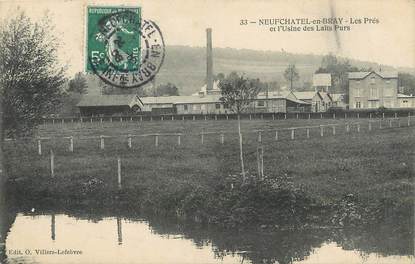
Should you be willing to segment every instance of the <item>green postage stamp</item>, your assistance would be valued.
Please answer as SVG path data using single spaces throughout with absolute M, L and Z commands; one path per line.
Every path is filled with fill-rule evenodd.
M 141 7 L 93 7 L 91 6 L 87 8 L 86 67 L 86 71 L 95 74 L 105 82 L 116 87 L 127 88 L 138 87 L 148 82 L 156 75 L 162 64 L 164 57 L 164 43 L 161 32 L 156 24 L 153 21 L 141 19 Z

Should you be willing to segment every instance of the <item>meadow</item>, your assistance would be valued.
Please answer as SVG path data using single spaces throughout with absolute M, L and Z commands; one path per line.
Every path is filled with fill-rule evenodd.
M 198 221 L 235 225 L 252 223 L 271 224 L 277 216 L 284 224 L 314 219 L 320 224 L 331 222 L 344 224 L 345 218 L 357 220 L 365 214 L 372 220 L 380 215 L 387 217 L 399 215 L 407 222 L 412 222 L 414 187 L 414 122 L 408 127 L 406 118 L 396 119 L 338 119 L 242 120 L 242 128 L 245 165 L 249 176 L 247 182 L 241 182 L 237 128 L 236 120 L 208 120 L 82 123 L 45 125 L 39 128 L 37 136 L 42 138 L 42 155 L 38 155 L 37 138 L 5 142 L 5 149 L 11 193 L 30 207 L 30 203 L 55 204 L 76 204 L 87 206 L 94 204 L 118 204 L 134 209 L 150 209 L 159 213 L 169 212 L 179 216 L 189 216 Z M 262 146 L 264 150 L 263 162 L 265 180 L 257 176 L 257 146 Z M 117 157 L 121 160 L 122 191 L 117 188 Z M 54 178 L 50 173 L 50 149 L 54 152 Z M 100 135 L 105 135 L 105 149 L 100 149 Z M 73 136 L 73 153 L 69 149 L 69 136 Z M 131 149 L 128 144 L 128 134 L 131 134 Z M 314 214 L 324 215 L 324 221 Z M 155 134 L 159 134 L 156 147 Z M 297 128 L 292 136 L 292 127 Z M 278 129 L 278 140 L 274 133 Z M 201 133 L 205 133 L 202 144 Z

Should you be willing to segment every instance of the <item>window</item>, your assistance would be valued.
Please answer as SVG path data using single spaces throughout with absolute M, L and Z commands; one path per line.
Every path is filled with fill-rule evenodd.
M 370 90 L 370 97 L 373 98 L 377 98 L 378 96 L 378 91 L 377 87 L 371 87 Z
M 220 105 L 221 107 L 220 103 L 216 103 L 215 106 L 216 109 L 220 109 Z
M 390 80 L 386 80 L 386 84 L 390 84 Z
M 375 84 L 376 82 L 376 80 L 374 76 L 372 78 L 371 76 L 370 83 L 371 84 Z
M 229 108 L 228 104 L 225 103 L 224 106 L 225 109 L 228 109 Z
M 361 108 L 361 102 L 356 102 L 356 107 L 354 108 Z
M 260 107 L 264 107 L 265 106 L 265 102 L 263 101 L 257 101 L 257 106 Z
M 408 103 L 408 100 L 403 100 L 403 103 Z
M 188 105 L 186 103 L 184 106 L 184 111 L 188 111 Z

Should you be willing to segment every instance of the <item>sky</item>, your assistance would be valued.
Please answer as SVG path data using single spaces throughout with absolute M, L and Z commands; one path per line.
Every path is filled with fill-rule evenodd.
M 0 17 L 6 19 L 16 13 L 17 5 L 35 20 L 40 19 L 48 9 L 53 22 L 56 26 L 56 33 L 62 44 L 59 54 L 61 62 L 68 65 L 68 74 L 84 71 L 85 63 L 86 6 L 141 6 L 143 18 L 155 21 L 162 31 L 166 45 L 183 45 L 204 47 L 206 42 L 205 28 L 213 28 L 213 47 L 261 50 L 284 51 L 292 53 L 313 54 L 333 54 L 345 57 L 400 67 L 415 67 L 415 0 L 300 0 L 296 1 L 282 0 L 223 0 L 152 0 L 122 1 L 104 0 L 100 1 L 68 0 L 54 0 L 18 1 L 0 0 Z M 258 19 L 287 18 L 299 18 L 320 19 L 335 17 L 346 19 L 377 19 L 379 23 L 352 25 L 350 31 L 280 32 L 271 32 L 269 27 L 258 25 Z M 240 25 L 242 19 L 257 22 L 256 24 Z

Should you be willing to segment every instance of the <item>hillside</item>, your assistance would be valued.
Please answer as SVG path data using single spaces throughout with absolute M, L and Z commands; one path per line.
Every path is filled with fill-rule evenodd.
M 313 72 L 319 68 L 323 55 L 299 54 L 293 54 L 284 52 L 268 51 L 259 51 L 243 49 L 223 48 L 214 48 L 214 74 L 221 73 L 227 74 L 233 71 L 243 72 L 250 77 L 260 78 L 263 81 L 276 81 L 282 86 L 287 84 L 283 77 L 283 73 L 289 63 L 295 63 L 300 75 L 300 80 L 295 86 L 302 86 L 303 82 L 311 82 Z M 206 69 L 206 51 L 205 47 L 174 46 L 167 46 L 165 60 L 163 65 L 157 76 L 156 83 L 160 84 L 169 82 L 173 83 L 179 87 L 180 94 L 187 95 L 198 91 L 205 81 Z M 350 60 L 351 64 L 360 68 L 363 67 L 377 69 L 380 67 L 384 70 L 396 70 L 415 73 L 415 69 L 411 68 L 404 68 L 396 69 L 390 66 L 369 62 Z M 90 89 L 89 93 L 99 92 L 95 85 L 89 85 Z

